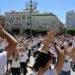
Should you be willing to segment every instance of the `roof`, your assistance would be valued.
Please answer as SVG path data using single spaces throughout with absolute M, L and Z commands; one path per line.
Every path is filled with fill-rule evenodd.
M 44 14 L 40 14 L 32 15 L 33 16 L 57 16 L 55 14 L 51 13 L 42 13 Z

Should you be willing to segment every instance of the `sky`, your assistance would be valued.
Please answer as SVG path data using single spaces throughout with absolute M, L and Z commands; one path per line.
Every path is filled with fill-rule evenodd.
M 37 1 L 38 4 L 37 7 L 38 10 L 43 13 L 44 12 L 49 12 L 47 13 L 51 12 L 55 14 L 64 24 L 66 20 L 66 12 L 73 10 L 75 11 L 75 0 L 34 0 L 32 1 Z M 16 12 L 21 11 L 26 8 L 25 7 L 26 2 L 30 1 L 28 0 L 0 0 L 0 14 L 4 15 L 6 11 L 7 12 L 11 12 L 13 10 L 18 11 Z

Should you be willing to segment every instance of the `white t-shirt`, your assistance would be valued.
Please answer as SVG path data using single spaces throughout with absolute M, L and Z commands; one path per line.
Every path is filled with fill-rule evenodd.
M 20 54 L 20 62 L 26 62 L 28 58 L 27 52 L 24 52 Z
M 28 45 L 28 49 L 31 49 L 32 42 L 31 44 L 31 41 Z
M 67 56 L 65 59 L 65 60 L 62 70 L 63 71 L 67 72 L 67 71 L 71 70 L 71 59 Z
M 4 67 L 7 63 L 7 51 L 3 51 L 5 52 L 0 53 L 0 75 L 3 75 L 3 71 Z
M 19 68 L 20 66 L 20 59 L 14 60 L 13 58 L 12 61 L 12 68 Z
M 44 75 L 57 75 L 57 73 L 55 69 L 48 69 L 47 71 L 42 74 Z M 37 72 L 33 72 L 33 75 L 38 75 L 38 73 Z

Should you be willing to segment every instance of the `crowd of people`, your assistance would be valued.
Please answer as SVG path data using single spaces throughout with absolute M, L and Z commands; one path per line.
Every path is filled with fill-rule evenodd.
M 10 67 L 12 75 L 21 75 L 23 72 L 23 75 L 71 75 L 71 68 L 74 72 L 75 70 L 75 36 L 67 35 L 68 36 L 60 35 L 56 35 L 53 30 L 49 30 L 47 34 L 45 35 L 40 35 L 32 36 L 32 38 L 29 38 L 28 35 L 14 35 L 14 37 L 13 37 L 8 33 L 4 30 L 2 26 L 0 26 L 0 35 L 1 33 L 0 42 L 0 53 L 1 54 L 6 51 L 7 49 L 7 54 L 4 59 L 6 59 L 7 60 L 2 62 L 7 62 L 7 70 L 8 72 L 9 65 L 10 63 Z M 0 54 L 0 61 L 1 61 L 1 59 L 3 60 L 3 58 L 1 58 L 1 56 Z M 0 73 L 1 73 L 2 70 L 0 70 Z M 0 64 L 4 64 L 2 63 L 0 63 Z M 0 75 L 2 75 L 4 74 L 1 74 Z M 6 66 L 6 63 L 5 64 Z

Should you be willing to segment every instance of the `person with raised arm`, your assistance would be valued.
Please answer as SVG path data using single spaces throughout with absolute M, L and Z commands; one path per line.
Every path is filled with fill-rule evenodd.
M 75 45 L 70 52 L 69 54 L 72 59 L 71 64 L 72 71 L 74 71 L 75 73 Z
M 33 74 L 34 75 L 59 75 L 61 71 L 62 67 L 64 63 L 64 56 L 62 51 L 59 46 L 55 43 L 54 42 L 54 47 L 57 53 L 58 57 L 56 64 L 54 68 L 55 69 L 50 69 L 48 68 L 52 65 L 51 64 L 52 59 L 51 54 L 49 50 L 49 43 L 53 43 L 54 38 L 54 34 L 52 30 L 49 30 L 48 34 L 47 32 L 47 39 L 41 50 L 36 56 L 35 61 L 33 67 L 33 71 L 34 69 Z
M 9 33 L 5 31 L 3 27 L 0 25 L 0 35 L 5 38 L 6 38 L 7 42 L 8 40 L 8 46 L 4 49 L 6 50 L 1 53 L 0 54 L 0 75 L 3 75 L 3 69 L 4 67 L 7 63 L 7 58 L 9 58 L 13 53 L 13 49 L 14 51 L 17 44 L 17 43 L 16 39 L 12 37 Z

